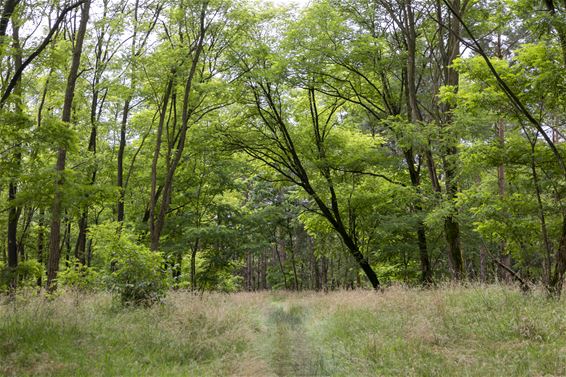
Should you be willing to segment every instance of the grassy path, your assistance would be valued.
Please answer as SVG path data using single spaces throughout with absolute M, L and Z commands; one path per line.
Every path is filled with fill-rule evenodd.
M 307 328 L 305 324 L 308 320 L 309 314 L 308 310 L 301 305 L 287 301 L 273 301 L 271 306 L 267 311 L 267 316 L 266 320 L 269 330 L 269 364 L 276 376 L 318 376 L 325 375 L 323 368 L 323 362 L 309 338 Z

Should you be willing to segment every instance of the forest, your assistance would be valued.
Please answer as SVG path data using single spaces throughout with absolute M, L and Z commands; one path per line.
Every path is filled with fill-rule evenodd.
M 566 0 L 313 0 L 309 1 L 195 0 L 0 0 L 0 352 L 0 375 L 90 375 L 87 356 L 67 355 L 73 362 L 49 359 L 50 347 L 63 332 L 85 343 L 80 317 L 110 338 L 124 319 L 150 325 L 153 320 L 186 315 L 202 320 L 153 334 L 156 340 L 192 328 L 196 337 L 219 336 L 238 323 L 250 332 L 278 333 L 268 347 L 278 350 L 262 368 L 257 358 L 235 366 L 221 356 L 250 352 L 239 334 L 231 333 L 233 344 L 208 344 L 170 360 L 150 347 L 174 347 L 155 342 L 113 363 L 111 368 L 136 363 L 141 370 L 99 369 L 96 375 L 319 375 L 521 375 L 566 374 L 566 362 L 559 354 L 566 346 L 563 290 L 566 256 Z M 448 366 L 426 354 L 425 344 L 448 348 L 457 335 L 466 337 L 465 323 L 497 342 L 512 332 L 537 351 L 528 358 L 496 361 L 488 354 Z M 362 362 L 345 367 L 357 335 L 388 330 L 375 313 L 395 323 L 397 314 L 427 333 L 417 340 L 418 350 L 399 346 L 404 354 L 419 353 L 426 362 L 409 366 L 382 357 L 398 343 L 376 345 L 374 337 L 363 348 L 382 356 L 356 355 Z M 144 369 L 143 364 L 164 365 L 189 360 L 192 369 Z M 299 325 L 305 326 L 322 349 L 301 342 Z M 348 352 L 342 356 L 330 342 L 334 335 Z M 483 315 L 500 324 L 493 328 L 477 319 Z M 33 331 L 36 314 L 46 322 Z M 262 309 L 267 315 L 254 325 L 253 320 Z M 472 346 L 459 344 L 461 357 Z M 147 354 L 140 367 L 136 352 Z M 431 310 L 419 314 L 416 302 Z M 349 313 L 339 302 L 352 303 Z M 324 306 L 335 308 L 324 318 Z M 476 306 L 478 317 L 467 318 Z M 446 323 L 435 323 L 438 312 Z M 117 347 L 109 341 L 101 349 Z

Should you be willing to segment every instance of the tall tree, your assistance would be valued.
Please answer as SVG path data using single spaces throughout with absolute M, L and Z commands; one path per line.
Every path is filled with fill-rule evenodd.
M 47 288 L 50 292 L 56 289 L 55 280 L 58 272 L 60 259 L 60 243 L 61 219 L 63 211 L 64 179 L 64 174 L 67 150 L 65 146 L 59 146 L 55 168 L 56 176 L 54 195 L 51 211 L 50 236 L 50 243 L 47 276 Z M 71 120 L 71 116 L 76 84 L 79 74 L 79 70 L 88 21 L 90 12 L 91 0 L 86 0 L 81 8 L 81 12 L 79 26 L 74 39 L 74 44 L 72 54 L 71 66 L 68 73 L 61 119 L 66 124 L 70 124 Z

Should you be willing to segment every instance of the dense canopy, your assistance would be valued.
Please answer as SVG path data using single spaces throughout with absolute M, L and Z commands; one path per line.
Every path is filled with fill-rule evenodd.
M 419 0 L 313 0 L 303 5 L 232 0 L 2 0 L 0 8 L 0 290 L 9 291 L 28 286 L 116 290 L 125 301 L 152 301 L 171 287 L 199 290 L 320 289 L 378 287 L 393 282 L 425 285 L 449 279 L 516 282 L 526 289 L 533 283 L 541 283 L 553 294 L 560 294 L 566 270 L 566 150 L 563 142 L 566 123 L 566 5 L 565 1 Z

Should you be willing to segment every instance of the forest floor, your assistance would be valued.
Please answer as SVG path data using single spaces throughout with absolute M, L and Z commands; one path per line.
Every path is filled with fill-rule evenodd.
M 29 294 L 20 295 L 15 302 L 0 304 L 0 375 L 5 376 L 498 376 L 566 376 L 566 300 L 550 300 L 541 292 L 524 295 L 516 290 L 499 286 L 468 286 L 424 290 L 393 287 L 381 293 L 360 290 L 325 293 L 306 292 L 302 293 L 273 292 L 193 295 L 186 292 L 171 292 L 164 303 L 150 308 L 122 308 L 106 293 L 84 294 L 66 292 L 51 300 Z

